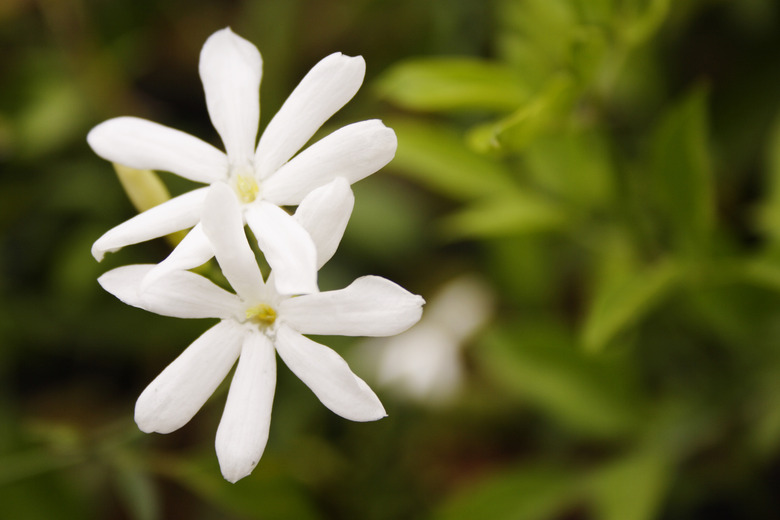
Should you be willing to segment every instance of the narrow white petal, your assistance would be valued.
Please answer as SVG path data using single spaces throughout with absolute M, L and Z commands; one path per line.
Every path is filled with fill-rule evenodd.
M 173 271 L 161 277 L 145 287 L 141 295 L 147 309 L 158 314 L 182 318 L 209 318 L 234 319 L 241 316 L 244 307 L 239 298 L 235 295 L 221 288 L 206 278 L 188 271 Z
M 192 227 L 199 222 L 202 207 L 208 187 L 204 187 L 182 194 L 139 214 L 111 229 L 99 238 L 92 246 L 92 254 L 100 262 L 107 252 L 114 252 L 125 246 L 149 240 Z
M 139 308 L 146 309 L 146 305 L 142 298 L 140 289 L 142 281 L 147 274 L 151 271 L 154 265 L 150 264 L 139 264 L 137 265 L 128 265 L 113 269 L 100 276 L 97 280 L 101 287 L 124 303 Z
M 157 376 L 142 393 L 136 402 L 135 411 L 135 421 L 140 429 L 145 432 L 169 433 L 185 425 L 203 405 L 227 375 L 239 355 L 242 341 L 246 329 L 234 321 L 222 321 L 203 334 Z
M 409 328 L 420 319 L 424 302 L 422 297 L 414 295 L 391 281 L 375 276 L 366 276 L 357 279 L 345 289 L 305 295 L 285 300 L 280 304 L 279 311 L 280 317 L 294 329 L 303 334 L 362 336 L 385 336 L 397 334 Z
M 248 224 L 254 233 L 259 245 L 274 273 L 275 288 L 279 294 L 304 294 L 318 291 L 317 282 L 317 254 L 315 246 L 307 231 L 291 216 L 277 206 L 265 201 L 259 201 L 247 208 L 245 215 Z
M 232 381 L 223 414 L 217 431 L 215 446 L 222 474 L 227 481 L 234 482 L 250 474 L 260 460 L 268 438 L 276 379 L 276 365 L 274 348 L 269 339 L 262 333 L 254 332 L 246 335 L 235 374 Z
M 228 27 L 210 35 L 201 50 L 199 69 L 204 88 L 209 115 L 225 146 L 231 165 L 242 165 L 251 164 L 259 122 L 259 90 L 262 72 L 262 58 L 256 46 L 232 32 Z
M 387 127 L 378 120 L 369 120 L 348 125 L 334 132 L 307 148 L 263 182 L 263 192 L 266 199 L 281 205 L 296 205 L 312 190 L 327 183 L 338 176 L 345 177 L 351 184 L 362 179 L 384 167 L 394 157 L 397 147 L 397 139 L 393 130 Z
M 204 277 L 187 271 L 174 271 L 158 279 L 145 290 L 141 291 L 142 282 L 154 266 L 149 264 L 123 266 L 109 271 L 98 278 L 99 285 L 125 303 L 160 315 L 183 318 L 232 318 L 240 314 L 242 307 L 238 297 L 220 288 Z
M 146 289 L 153 283 L 172 271 L 181 270 L 188 270 L 202 265 L 213 257 L 213 253 L 211 245 L 202 228 L 202 224 L 198 223 L 173 250 L 168 257 L 154 267 L 145 278 L 142 285 L 142 290 Z
M 266 178 L 292 157 L 314 134 L 320 126 L 353 97 L 362 83 L 365 73 L 365 63 L 362 57 L 349 57 L 337 52 L 328 56 L 315 65 L 294 90 L 268 125 L 260 139 L 255 156 L 255 167 L 261 178 Z
M 294 215 L 295 220 L 308 232 L 315 245 L 317 253 L 317 269 L 321 268 L 333 255 L 338 247 L 348 223 L 354 204 L 354 195 L 348 183 L 344 178 L 338 177 L 326 185 L 318 188 L 305 197 L 298 207 Z
M 87 141 L 97 155 L 112 162 L 133 168 L 167 171 L 197 182 L 209 183 L 228 178 L 228 164 L 226 155 L 211 145 L 186 133 L 146 120 L 134 117 L 120 117 L 103 122 L 92 129 L 87 136 Z
M 141 288 L 144 280 L 154 266 L 149 264 L 123 266 L 109 271 L 98 278 L 99 285 L 125 303 L 161 315 L 182 318 L 220 318 L 225 319 L 240 316 L 242 305 L 237 296 L 224 290 L 202 276 L 186 271 L 174 271 L 158 279 L 142 292 Z
M 244 229 L 244 225 L 238 201 L 232 189 L 223 183 L 215 183 L 211 188 L 204 204 L 202 222 L 204 231 L 210 242 L 218 262 L 225 276 L 235 291 L 246 301 L 255 302 L 263 298 L 264 292 L 264 282 L 254 254 L 249 245 Z
M 302 380 L 315 394 L 325 406 L 335 413 L 347 419 L 355 421 L 373 421 L 385 417 L 386 413 L 379 399 L 366 383 L 353 373 L 343 358 L 331 349 L 305 337 L 282 324 L 277 331 L 275 346 L 281 358 L 294 374 Z

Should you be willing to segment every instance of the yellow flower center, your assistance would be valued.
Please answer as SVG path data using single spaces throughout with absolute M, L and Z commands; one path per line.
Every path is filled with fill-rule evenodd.
M 250 203 L 255 200 L 259 191 L 259 187 L 253 175 L 242 175 L 240 174 L 236 176 L 236 191 L 240 200 L 244 203 Z
M 277 317 L 276 311 L 270 306 L 266 304 L 260 304 L 246 310 L 246 319 L 263 327 L 268 327 L 274 324 Z

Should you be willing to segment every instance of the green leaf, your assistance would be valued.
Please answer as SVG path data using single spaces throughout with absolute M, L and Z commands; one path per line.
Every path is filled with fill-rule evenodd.
M 444 235 L 451 239 L 478 238 L 510 236 L 550 231 L 562 228 L 568 221 L 567 215 L 559 205 L 539 196 L 517 190 L 503 196 L 475 202 L 457 213 L 446 218 L 441 225 Z
M 750 425 L 749 436 L 752 442 L 752 448 L 755 454 L 762 460 L 770 460 L 780 449 L 780 365 L 773 361 L 774 365 L 769 368 L 762 376 L 752 398 L 751 414 L 754 418 Z
M 575 8 L 571 1 L 525 0 L 521 2 L 513 1 L 498 2 L 499 13 L 498 20 L 502 27 L 500 42 L 502 53 L 510 63 L 522 71 L 529 84 L 540 87 L 557 71 L 567 70 L 571 41 L 580 26 Z
M 655 519 L 669 487 L 673 472 L 674 462 L 672 453 L 659 444 L 649 443 L 620 458 L 598 471 L 591 484 L 593 489 L 596 514 L 596 520 L 650 520 Z
M 162 467 L 157 460 L 157 466 L 164 470 L 164 473 L 197 495 L 223 509 L 248 519 L 267 520 L 285 520 L 293 518 L 297 520 L 316 520 L 321 518 L 299 485 L 273 465 L 268 456 L 263 458 L 262 467 L 256 468 L 253 474 L 233 484 L 224 480 L 215 462 L 210 458 L 207 464 L 189 457 L 188 459 L 166 458 Z
M 547 466 L 523 466 L 485 479 L 468 489 L 460 490 L 441 506 L 433 515 L 433 520 L 470 520 L 483 518 L 493 520 L 547 520 L 571 504 L 575 497 L 576 481 L 570 470 L 559 469 Z
M 709 162 L 706 109 L 707 91 L 700 88 L 695 90 L 681 102 L 674 106 L 664 115 L 653 136 L 650 163 L 650 174 L 654 200 L 657 205 L 662 232 L 668 234 L 674 247 L 686 253 L 700 252 L 707 244 L 714 222 L 714 198 L 711 166 Z
M 646 2 L 642 2 L 644 10 L 635 5 L 632 7 L 637 11 L 628 23 L 618 24 L 618 29 L 624 29 L 623 38 L 631 45 L 638 45 L 650 38 L 659 28 L 668 16 L 670 4 L 670 0 L 650 0 Z
M 689 323 L 702 322 L 698 326 L 707 331 L 708 337 L 716 338 L 719 343 L 734 350 L 730 355 L 734 366 L 756 362 L 758 356 L 763 360 L 759 362 L 764 365 L 766 353 L 775 351 L 776 340 L 775 335 L 777 316 L 777 293 L 780 289 L 780 269 L 769 267 L 769 262 L 749 259 L 714 263 L 696 271 L 695 290 L 684 293 L 684 304 Z M 750 345 L 750 349 L 744 349 L 745 345 Z M 760 263 L 766 264 L 762 269 Z
M 75 453 L 53 453 L 47 449 L 35 449 L 3 456 L 0 460 L 0 486 L 4 486 L 44 474 L 60 470 L 83 462 L 83 457 Z
M 780 262 L 774 260 L 770 258 L 765 258 L 761 257 L 746 262 L 742 264 L 741 268 L 737 270 L 738 274 L 746 281 L 773 291 L 780 291 Z
M 614 15 L 616 0 L 572 0 L 573 7 L 580 13 L 582 19 L 589 23 L 603 23 L 608 20 Z
M 569 128 L 563 131 L 541 136 L 526 148 L 522 157 L 532 179 L 546 191 L 580 206 L 591 207 L 602 207 L 610 201 L 613 195 L 615 174 L 610 155 L 609 142 L 599 128 Z
M 762 231 L 775 242 L 780 242 L 780 117 L 777 117 L 769 138 L 766 153 L 767 154 L 766 161 L 767 177 L 766 181 L 767 189 L 767 193 L 766 198 L 760 208 L 759 219 L 759 226 Z
M 159 498 L 155 487 L 149 476 L 137 468 L 127 465 L 119 466 L 115 475 L 117 490 L 133 520 L 155 520 L 160 518 Z
M 44 475 L 22 482 L 0 486 L 0 518 L 9 519 L 37 519 L 82 520 L 96 517 L 95 496 L 98 496 L 98 491 L 84 481 L 82 472 L 73 471 Z
M 678 284 L 681 272 L 680 265 L 670 260 L 665 260 L 648 267 L 627 268 L 628 271 L 621 270 L 614 272 L 612 276 L 605 276 L 594 290 L 594 295 L 582 328 L 582 340 L 587 351 L 597 351 L 602 349 L 618 334 L 639 321 L 664 299 L 663 298 Z
M 597 79 L 602 77 L 605 64 L 614 44 L 611 37 L 602 25 L 584 25 L 577 31 L 576 36 L 571 43 L 570 54 L 571 67 L 576 73 L 582 87 L 592 84 Z
M 402 107 L 415 110 L 442 111 L 473 109 L 503 112 L 513 110 L 528 98 L 527 88 L 522 84 L 522 76 L 510 67 L 500 64 L 469 58 L 417 58 L 404 61 L 390 69 L 379 81 L 377 85 L 380 95 Z
M 0 460 L 0 487 L 48 473 L 65 470 L 63 469 L 81 464 L 86 460 L 83 433 L 77 428 L 68 424 L 40 420 L 28 422 L 25 426 L 25 433 L 29 440 L 36 442 L 37 446 L 18 451 L 5 446 L 4 453 Z
M 387 123 L 395 130 L 398 138 L 398 149 L 392 165 L 395 170 L 437 192 L 453 198 L 466 200 L 504 192 L 513 188 L 511 174 L 503 163 L 495 159 L 476 153 L 465 146 L 463 138 L 448 128 L 443 126 L 406 120 L 392 120 Z
M 564 324 L 543 319 L 537 319 L 506 330 L 501 330 L 486 334 L 479 349 L 474 349 L 475 356 L 489 377 L 525 401 L 533 403 L 569 427 L 588 435 L 612 437 L 625 435 L 635 427 L 642 413 L 642 401 L 637 391 L 636 382 L 629 367 L 618 358 L 609 360 L 586 355 L 575 345 Z
M 576 93 L 574 80 L 566 74 L 559 74 L 551 79 L 540 92 L 510 115 L 494 122 L 478 125 L 470 131 L 467 139 L 469 144 L 474 150 L 484 153 L 502 151 L 517 151 L 521 150 L 554 122 L 569 113 Z

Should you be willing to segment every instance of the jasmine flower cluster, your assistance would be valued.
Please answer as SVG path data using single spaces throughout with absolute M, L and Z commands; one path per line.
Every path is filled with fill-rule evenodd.
M 382 277 L 364 276 L 338 291 L 319 292 L 316 272 L 332 257 L 342 237 L 355 201 L 349 185 L 379 170 L 393 158 L 397 145 L 395 133 L 376 119 L 346 125 L 300 152 L 321 125 L 353 97 L 364 80 L 364 59 L 335 53 L 323 59 L 306 75 L 268 125 L 257 143 L 262 57 L 254 45 L 225 28 L 209 37 L 201 51 L 199 68 L 210 118 L 223 142 L 225 152 L 183 132 L 135 117 L 118 117 L 97 125 L 88 135 L 88 143 L 100 157 L 131 168 L 167 171 L 207 185 L 166 201 L 109 230 L 94 243 L 92 253 L 100 261 L 106 252 L 189 228 L 187 235 L 166 259 L 156 265 L 130 265 L 111 270 L 98 279 L 103 288 L 126 303 L 162 315 L 184 318 L 216 318 L 221 320 L 197 339 L 144 390 L 136 404 L 135 419 L 141 431 L 169 433 L 189 422 L 237 362 L 216 440 L 216 450 L 223 476 L 232 483 L 250 474 L 261 458 L 268 436 L 276 378 L 276 353 L 331 411 L 353 421 L 374 421 L 387 415 L 379 399 L 335 351 L 308 338 L 304 335 L 392 336 L 409 328 L 420 319 L 424 300 Z M 234 292 L 225 291 L 206 278 L 189 271 L 214 257 Z M 272 271 L 264 278 L 246 235 L 247 224 Z M 281 206 L 298 206 L 292 215 Z

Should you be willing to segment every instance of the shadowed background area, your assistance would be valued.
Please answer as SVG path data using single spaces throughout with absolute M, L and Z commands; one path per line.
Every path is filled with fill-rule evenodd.
M 78 519 L 362 519 L 618 520 L 777 519 L 780 501 L 780 9 L 773 0 L 606 0 L 298 1 L 4 0 L 0 13 L 0 517 Z M 385 276 L 429 301 L 419 326 L 389 341 L 317 337 L 343 355 L 380 396 L 390 416 L 375 423 L 352 423 L 330 413 L 281 362 L 269 444 L 254 474 L 232 486 L 220 476 L 213 444 L 228 385 L 223 385 L 186 427 L 166 436 L 141 434 L 132 421 L 134 401 L 149 382 L 213 322 L 164 318 L 124 305 L 100 289 L 96 277 L 119 264 L 160 262 L 170 250 L 164 239 L 129 247 L 96 263 L 89 248 L 102 233 L 135 214 L 110 164 L 95 156 L 84 139 L 90 128 L 109 118 L 134 114 L 185 131 L 222 148 L 207 114 L 198 72 L 199 49 L 210 34 L 226 25 L 257 46 L 264 57 L 260 130 L 311 66 L 332 52 L 363 56 L 368 64 L 364 87 L 316 136 L 355 121 L 379 117 L 398 134 L 399 150 L 391 165 L 355 185 L 356 206 L 341 247 L 320 275 L 320 289 L 336 289 L 367 273 Z M 192 188 L 186 180 L 160 173 L 173 194 Z

